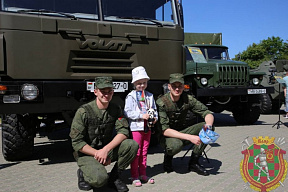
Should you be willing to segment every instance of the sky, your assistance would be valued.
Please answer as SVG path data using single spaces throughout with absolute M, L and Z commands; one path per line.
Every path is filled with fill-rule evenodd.
M 222 41 L 224 45 L 229 47 L 230 58 L 234 58 L 235 55 L 246 50 L 248 46 L 254 43 L 259 44 L 261 40 L 265 40 L 269 37 L 279 37 L 288 43 L 288 0 L 211 0 L 182 0 L 184 16 L 184 32 L 194 33 L 222 33 Z

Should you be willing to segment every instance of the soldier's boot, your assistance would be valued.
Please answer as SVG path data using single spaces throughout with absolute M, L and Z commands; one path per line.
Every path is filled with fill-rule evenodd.
M 174 171 L 172 163 L 173 157 L 174 156 L 170 156 L 165 153 L 164 158 L 163 166 L 164 172 L 165 172 L 169 173 Z
M 125 192 L 129 191 L 129 190 L 126 184 L 119 178 L 121 174 L 124 171 L 119 169 L 118 170 L 118 166 L 116 162 L 115 164 L 109 175 L 108 186 L 115 189 L 119 192 Z
M 79 169 L 77 170 L 78 182 L 78 187 L 81 191 L 82 190 L 88 191 L 92 189 L 91 185 L 84 180 L 83 173 L 81 169 Z
M 209 175 L 209 172 L 199 164 L 199 161 L 200 155 L 196 154 L 192 152 L 192 153 L 189 163 L 188 167 L 188 171 L 192 171 L 195 172 L 200 175 L 207 176 Z

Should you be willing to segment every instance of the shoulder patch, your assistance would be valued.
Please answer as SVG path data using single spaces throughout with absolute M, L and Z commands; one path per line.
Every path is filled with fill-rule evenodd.
M 118 118 L 118 120 L 122 126 L 127 127 L 129 126 L 127 119 L 123 116 L 122 116 Z

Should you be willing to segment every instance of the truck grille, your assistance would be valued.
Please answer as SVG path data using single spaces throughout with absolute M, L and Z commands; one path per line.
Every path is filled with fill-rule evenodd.
M 226 66 L 219 66 L 219 81 L 220 85 L 224 86 L 228 86 L 233 85 L 233 86 L 237 85 L 241 86 L 245 84 L 247 82 L 248 72 L 248 67 L 242 66 L 224 65 Z
M 134 67 L 131 66 L 134 61 L 132 58 L 135 53 L 122 53 L 110 51 L 109 52 L 103 51 L 71 51 L 70 58 L 70 63 L 68 67 L 68 71 L 73 71 L 73 76 L 77 76 L 86 75 L 95 76 L 99 74 L 103 75 L 107 74 L 107 75 L 116 77 L 123 78 L 131 77 L 131 71 Z

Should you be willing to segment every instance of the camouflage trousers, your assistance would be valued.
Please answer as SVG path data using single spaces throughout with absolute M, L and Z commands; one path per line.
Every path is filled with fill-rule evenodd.
M 166 153 L 170 156 L 173 156 L 178 153 L 182 150 L 184 146 L 191 144 L 191 142 L 186 140 L 177 139 L 177 138 L 166 137 L 162 137 L 160 140 L 160 145 L 164 148 Z M 180 131 L 179 132 L 192 135 L 196 135 L 198 136 L 205 123 L 203 122 L 196 124 L 184 129 Z M 194 153 L 200 155 L 202 154 L 207 145 L 202 143 L 201 142 L 200 146 L 194 145 L 193 150 Z M 213 130 L 215 129 L 213 125 Z
M 98 188 L 103 186 L 107 183 L 109 176 L 105 167 L 105 166 L 101 164 L 91 156 L 82 156 L 77 158 L 77 163 L 79 167 L 83 172 L 84 180 L 90 184 L 92 186 Z M 122 170 L 125 170 L 134 159 L 137 153 L 138 149 L 138 145 L 134 140 L 130 139 L 125 139 L 121 144 L 109 152 L 108 156 L 111 160 L 111 162 L 113 162 L 117 161 L 118 168 Z

